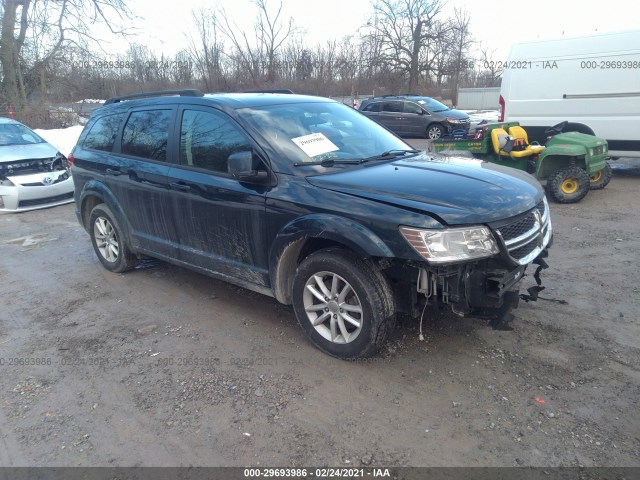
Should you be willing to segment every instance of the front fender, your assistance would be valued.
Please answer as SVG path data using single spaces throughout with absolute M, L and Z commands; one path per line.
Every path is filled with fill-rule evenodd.
M 361 224 L 351 219 L 329 214 L 311 214 L 295 219 L 280 230 L 271 246 L 269 258 L 271 284 L 276 298 L 284 304 L 290 303 L 290 294 L 300 252 L 306 240 L 311 239 L 324 239 L 339 243 L 364 257 L 394 257 L 393 252 L 376 234 Z

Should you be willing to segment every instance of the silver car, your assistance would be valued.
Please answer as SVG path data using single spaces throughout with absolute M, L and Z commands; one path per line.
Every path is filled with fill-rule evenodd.
M 12 119 L 0 118 L 0 212 L 17 212 L 49 207 L 73 202 L 74 184 L 64 155 L 26 126 Z

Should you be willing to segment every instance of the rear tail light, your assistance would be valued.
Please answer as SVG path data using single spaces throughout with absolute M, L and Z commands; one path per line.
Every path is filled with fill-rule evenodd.
M 67 157 L 67 163 L 69 167 L 69 168 L 73 166 L 75 161 L 74 157 L 72 153 L 70 153 Z
M 504 120 L 505 114 L 505 103 L 504 99 L 501 94 L 499 98 L 500 112 L 498 121 L 501 122 L 505 121 Z

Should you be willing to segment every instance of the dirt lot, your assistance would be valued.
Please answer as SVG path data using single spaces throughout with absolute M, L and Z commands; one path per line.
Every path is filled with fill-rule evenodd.
M 543 280 L 547 288 L 538 304 L 521 304 L 513 332 L 495 332 L 480 320 L 428 316 L 426 341 L 419 342 L 417 322 L 404 320 L 381 355 L 368 364 L 347 363 L 323 355 L 306 341 L 290 309 L 271 299 L 179 268 L 150 261 L 126 275 L 111 274 L 101 267 L 90 246 L 89 237 L 76 222 L 72 205 L 0 218 L 0 281 L 3 307 L 0 312 L 0 466 L 27 465 L 133 465 L 414 466 L 517 466 L 640 466 L 640 292 L 640 175 L 618 173 L 605 191 L 593 192 L 577 205 L 551 205 L 556 239 Z

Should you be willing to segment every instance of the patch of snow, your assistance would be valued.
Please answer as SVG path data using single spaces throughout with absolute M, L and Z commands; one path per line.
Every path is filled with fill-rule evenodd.
M 84 100 L 79 100 L 74 103 L 103 103 L 106 101 L 102 99 L 82 99 Z
M 491 123 L 498 122 L 499 112 L 498 110 L 461 110 L 466 113 L 470 116 L 472 123 L 475 121 L 480 122 L 478 121 L 486 120 Z
M 66 156 L 68 156 L 76 144 L 79 137 L 84 127 L 81 125 L 76 125 L 71 127 L 60 129 L 37 129 L 34 131 Z

